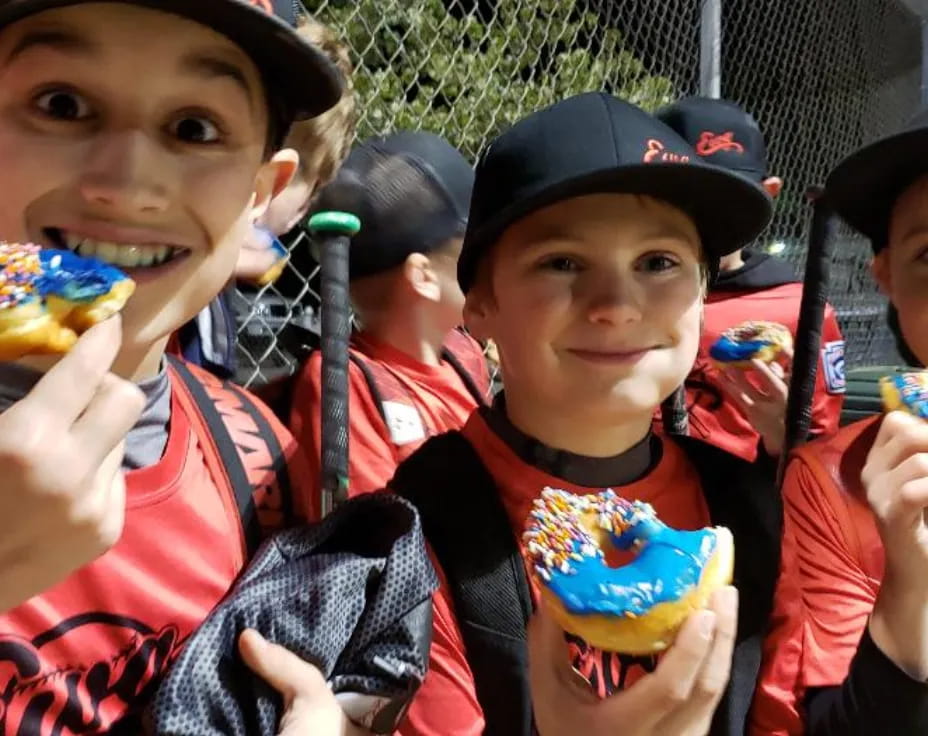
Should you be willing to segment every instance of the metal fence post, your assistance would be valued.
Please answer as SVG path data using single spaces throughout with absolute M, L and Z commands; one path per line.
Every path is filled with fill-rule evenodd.
M 700 33 L 700 92 L 703 96 L 717 98 L 721 97 L 721 10 L 722 0 L 703 0 L 701 8 Z

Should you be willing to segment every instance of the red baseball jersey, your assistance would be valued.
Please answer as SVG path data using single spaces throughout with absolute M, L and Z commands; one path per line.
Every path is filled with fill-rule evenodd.
M 191 633 L 224 596 L 245 563 L 242 530 L 234 498 L 210 473 L 205 455 L 211 443 L 198 435 L 200 423 L 191 420 L 191 404 L 182 397 L 174 378 L 168 442 L 160 463 L 126 474 L 126 514 L 123 535 L 112 549 L 45 593 L 0 616 L 0 733 L 22 736 L 65 736 L 113 731 L 140 733 L 139 715 L 156 684 Z M 197 372 L 208 395 L 215 403 L 243 457 L 263 528 L 270 531 L 280 524 L 286 499 L 275 479 L 273 450 L 259 438 L 256 421 L 262 420 L 270 425 L 289 464 L 292 501 L 299 516 L 310 516 L 316 504 L 310 499 L 305 469 L 292 438 L 267 409 L 257 403 L 247 410 L 231 391 L 206 373 Z

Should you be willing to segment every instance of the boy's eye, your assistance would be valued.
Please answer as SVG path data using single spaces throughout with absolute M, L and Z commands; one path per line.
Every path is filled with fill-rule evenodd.
M 564 256 L 556 256 L 547 259 L 541 264 L 542 268 L 562 272 L 570 272 L 579 270 L 579 265 L 574 259 Z
M 50 90 L 39 95 L 35 100 L 36 106 L 49 117 L 60 120 L 81 120 L 90 116 L 91 112 L 90 106 L 86 100 L 76 93 L 65 90 Z
M 645 257 L 641 262 L 642 270 L 653 272 L 661 272 L 672 269 L 678 265 L 677 261 L 667 255 L 657 254 L 653 254 Z
M 172 134 L 181 141 L 193 143 L 212 143 L 218 141 L 221 136 L 218 126 L 207 118 L 199 116 L 186 116 L 175 121 L 171 126 Z

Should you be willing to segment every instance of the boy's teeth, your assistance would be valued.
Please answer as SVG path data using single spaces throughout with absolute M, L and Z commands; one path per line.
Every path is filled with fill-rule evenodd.
M 66 246 L 71 250 L 85 257 L 94 257 L 108 263 L 126 268 L 141 267 L 161 264 L 170 259 L 175 253 L 175 249 L 166 245 L 148 245 L 120 244 L 112 242 L 95 240 L 68 233 L 64 238 Z

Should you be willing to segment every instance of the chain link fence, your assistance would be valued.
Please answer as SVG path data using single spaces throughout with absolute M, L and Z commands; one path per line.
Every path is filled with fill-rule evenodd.
M 305 7 L 349 44 L 356 69 L 355 84 L 360 103 L 359 138 L 401 129 L 425 129 L 441 134 L 474 160 L 489 137 L 525 114 L 573 93 L 601 88 L 651 110 L 686 94 L 699 93 L 701 0 L 440 0 L 304 0 Z M 802 268 L 810 214 L 803 200 L 806 186 L 821 182 L 828 169 L 846 152 L 897 127 L 915 111 L 920 97 L 920 20 L 895 0 L 722 0 L 721 59 L 722 95 L 741 103 L 757 117 L 768 138 L 772 172 L 786 180 L 774 221 L 761 241 Z M 299 231 L 288 238 L 293 258 L 280 282 L 257 293 L 239 292 L 239 380 L 246 384 L 263 382 L 295 368 L 292 342 L 310 339 L 318 316 L 318 268 L 309 255 L 308 237 Z M 867 273 L 868 245 L 844 230 L 836 247 L 829 292 L 847 337 L 849 366 L 895 361 L 893 341 L 884 327 L 883 305 Z

